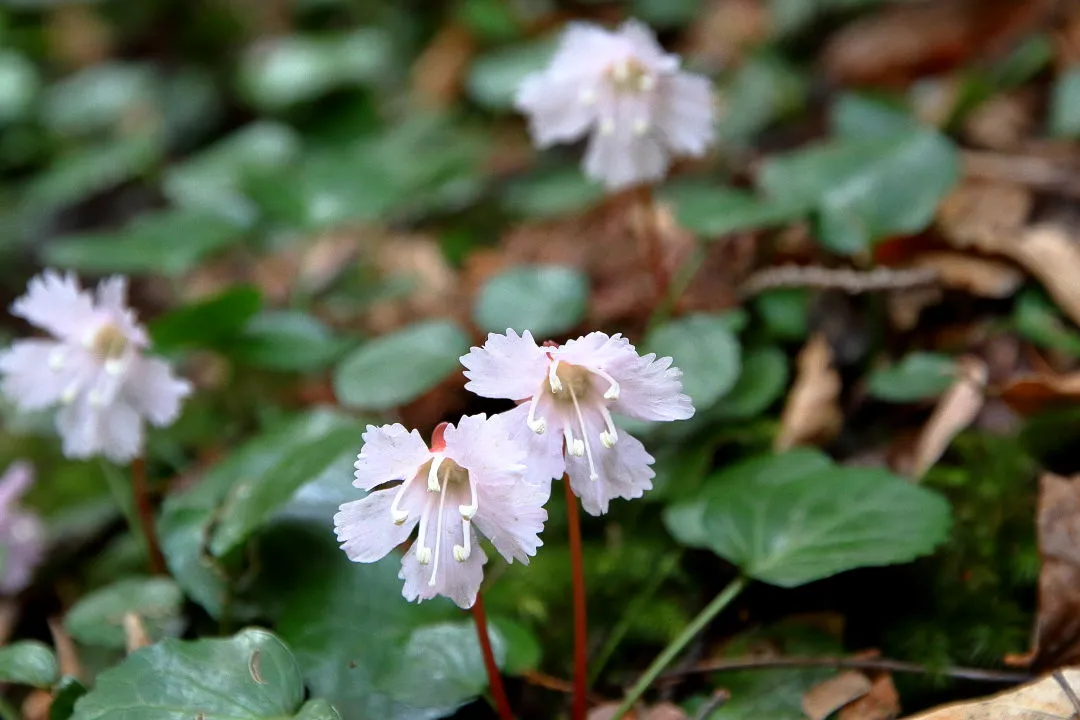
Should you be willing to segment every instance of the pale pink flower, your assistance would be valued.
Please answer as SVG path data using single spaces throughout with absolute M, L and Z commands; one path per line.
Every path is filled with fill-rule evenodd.
M 532 139 L 541 148 L 590 136 L 584 164 L 585 173 L 613 190 L 639 183 L 663 179 L 674 156 L 702 156 L 715 137 L 715 113 L 710 82 L 706 77 L 681 71 L 679 56 L 665 53 L 650 29 L 639 21 L 628 20 L 614 32 L 590 23 L 573 23 L 565 31 L 552 62 L 544 71 L 532 74 L 523 81 L 516 98 L 516 107 L 529 117 Z
M 33 481 L 33 471 L 28 463 L 16 462 L 0 478 L 0 551 L 3 557 L 0 566 L 3 570 L 0 580 L 0 594 L 15 595 L 29 584 L 35 570 L 43 558 L 45 543 L 45 529 L 37 515 L 19 508 L 17 502 Z
M 169 425 L 178 415 L 182 399 L 191 393 L 191 384 L 174 376 L 167 362 L 142 356 L 149 345 L 148 336 L 126 304 L 126 278 L 112 277 L 101 282 L 94 293 L 82 290 L 74 276 L 48 271 L 30 281 L 27 293 L 15 301 L 10 312 L 49 333 L 52 338 L 19 340 L 0 355 L 0 390 L 24 410 L 39 410 L 60 404 L 56 420 L 65 455 L 79 459 L 102 454 L 115 462 L 126 462 L 141 453 L 144 439 L 143 418 L 156 426 Z
M 653 422 L 686 419 L 695 413 L 690 398 L 682 393 L 681 374 L 669 357 L 639 356 L 634 346 L 621 336 L 594 332 L 561 345 L 539 347 L 527 330 L 521 337 L 509 329 L 505 335 L 490 333 L 483 348 L 474 348 L 460 360 L 466 368 L 467 388 L 480 396 L 516 400 L 522 404 L 507 413 L 505 422 L 515 430 L 512 439 L 529 444 L 528 467 L 535 478 L 555 478 L 566 473 L 586 512 L 597 516 L 607 512 L 611 498 L 635 499 L 652 487 L 653 459 L 638 440 L 615 426 L 612 413 Z
M 551 487 L 548 483 L 530 484 L 523 481 L 524 448 L 510 440 L 501 424 L 479 415 L 462 418 L 456 426 L 443 424 L 435 431 L 430 449 L 416 430 L 409 432 L 401 425 L 368 426 L 363 436 L 364 445 L 357 459 L 354 485 L 370 492 L 364 499 L 343 504 L 334 519 L 337 536 L 349 558 L 355 562 L 374 562 L 385 556 L 418 530 L 417 537 L 403 559 L 399 577 L 404 580 L 404 598 L 421 601 L 442 594 L 464 609 L 472 606 L 479 590 L 487 557 L 478 542 L 477 533 L 486 537 L 506 560 L 526 563 L 542 543 L 538 537 L 548 516 L 544 507 Z M 382 489 L 375 489 L 394 480 L 401 483 Z

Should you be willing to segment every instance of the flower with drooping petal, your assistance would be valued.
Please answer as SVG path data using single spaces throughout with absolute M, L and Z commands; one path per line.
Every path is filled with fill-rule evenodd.
M 585 173 L 614 191 L 638 183 L 663 179 L 674 156 L 702 156 L 714 140 L 716 118 L 709 79 L 680 70 L 680 57 L 664 52 L 649 27 L 637 21 L 629 20 L 613 32 L 591 23 L 573 23 L 566 29 L 551 64 L 543 71 L 528 76 L 518 90 L 515 106 L 529 117 L 530 132 L 536 145 L 542 148 L 590 136 L 584 164 Z
M 16 462 L 0 478 L 0 551 L 2 555 L 0 582 L 0 595 L 15 595 L 29 584 L 35 570 L 43 558 L 45 542 L 45 529 L 37 515 L 19 508 L 17 502 L 33 481 L 33 470 L 27 462 Z
M 126 278 L 116 276 L 102 281 L 93 293 L 82 290 L 74 276 L 48 271 L 30 281 L 27 293 L 15 301 L 10 312 L 49 333 L 52 338 L 19 340 L 0 355 L 0 390 L 24 410 L 39 410 L 60 404 L 56 422 L 66 456 L 80 459 L 101 454 L 116 462 L 127 462 L 142 452 L 145 419 L 155 426 L 167 426 L 178 416 L 182 399 L 191 393 L 191 384 L 175 377 L 166 361 L 142 355 L 149 345 L 148 336 L 126 304 Z
M 594 332 L 561 345 L 539 347 L 528 330 L 520 337 L 511 329 L 504 335 L 490 333 L 483 347 L 475 347 L 460 360 L 466 369 L 467 389 L 483 397 L 512 399 L 522 404 L 504 414 L 509 427 L 515 428 L 513 438 L 529 447 L 528 467 L 538 477 L 557 478 L 565 472 L 585 511 L 596 516 L 606 512 L 612 498 L 635 499 L 652 487 L 653 458 L 636 438 L 616 428 L 611 414 L 652 421 L 667 421 L 691 418 L 695 410 L 689 397 L 682 392 L 681 373 L 669 357 L 641 356 L 623 336 Z
M 473 606 L 481 583 L 486 556 L 476 537 L 483 534 L 509 563 L 515 559 L 526 564 L 542 543 L 538 537 L 548 516 L 544 506 L 549 494 L 550 484 L 530 484 L 523 481 L 525 449 L 510 439 L 503 424 L 479 415 L 461 418 L 457 426 L 444 424 L 436 429 L 430 449 L 416 430 L 409 432 L 401 425 L 368 426 L 363 436 L 364 445 L 357 459 L 354 485 L 370 492 L 363 499 L 343 504 L 334 519 L 338 541 L 353 562 L 375 562 L 409 538 L 418 527 L 416 540 L 403 558 L 399 578 L 404 580 L 403 597 L 419 601 L 443 594 L 464 609 Z M 386 488 L 378 487 L 397 480 L 401 482 Z

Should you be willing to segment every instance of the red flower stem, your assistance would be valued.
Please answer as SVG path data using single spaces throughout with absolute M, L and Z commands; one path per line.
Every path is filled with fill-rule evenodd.
M 587 710 L 588 682 L 586 589 L 584 579 L 580 519 L 577 499 L 571 487 L 569 478 L 564 475 L 563 480 L 566 495 L 567 513 L 574 611 L 574 671 L 573 682 L 574 688 L 571 718 L 575 720 L 586 720 Z
M 471 611 L 474 620 L 491 691 L 494 698 L 500 720 L 513 720 L 514 716 L 502 681 L 501 675 L 495 660 L 487 627 L 487 620 L 481 595 L 478 593 Z
M 146 466 L 144 458 L 138 457 L 131 464 L 133 498 L 143 535 L 145 540 L 149 557 L 150 571 L 155 574 L 167 574 L 166 563 L 158 542 L 153 507 L 149 496 L 146 472 Z

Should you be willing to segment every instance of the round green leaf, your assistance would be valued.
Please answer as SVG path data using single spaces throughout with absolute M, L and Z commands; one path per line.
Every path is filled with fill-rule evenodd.
M 544 69 L 555 50 L 555 38 L 544 38 L 534 42 L 514 45 L 485 54 L 473 62 L 466 80 L 467 91 L 473 100 L 484 107 L 493 110 L 505 110 L 511 108 L 518 89 L 527 75 Z
M 52 650 L 40 642 L 34 641 L 19 641 L 0 648 L 0 682 L 28 685 L 41 688 L 48 688 L 57 680 L 59 673 L 58 663 Z
M 1074 326 L 1064 320 L 1060 311 L 1044 294 L 1036 290 L 1030 289 L 1020 295 L 1014 308 L 1013 321 L 1018 333 L 1037 345 L 1058 350 L 1076 356 L 1080 356 L 1080 334 Z
M 469 340 L 466 334 L 453 322 L 432 320 L 418 323 L 366 343 L 344 359 L 337 368 L 334 379 L 334 386 L 339 402 L 348 407 L 373 410 L 387 410 L 411 401 L 436 385 L 459 367 L 459 358 L 469 350 Z
M 36 65 L 21 54 L 6 50 L 0 52 L 0 122 L 11 122 L 25 117 L 33 106 L 41 85 L 41 81 Z
M 774 347 L 764 347 L 747 352 L 742 365 L 742 370 L 734 387 L 707 412 L 709 420 L 729 420 L 754 418 L 766 410 L 784 394 L 789 376 L 788 359 L 783 351 Z
M 657 357 L 672 356 L 675 364 L 683 373 L 682 379 L 684 390 L 693 400 L 696 407 L 700 409 L 710 406 L 732 388 L 739 377 L 740 367 L 740 344 L 730 328 L 729 322 L 720 316 L 698 314 L 689 316 L 664 324 L 650 333 L 644 344 L 646 351 L 656 353 Z
M 114 583 L 91 593 L 80 600 L 68 613 L 64 619 L 64 627 L 75 640 L 84 644 L 115 648 L 125 648 L 124 615 L 131 612 L 142 618 L 150 636 L 155 639 L 180 633 L 182 622 L 180 617 L 183 595 L 178 585 L 169 578 L 129 578 Z
M 872 372 L 869 379 L 869 394 L 887 402 L 905 403 L 937 397 L 946 391 L 956 378 L 956 361 L 949 356 L 933 353 L 915 352 L 906 356 L 899 362 L 893 366 Z
M 171 639 L 143 648 L 130 655 L 119 665 L 99 675 L 94 689 L 78 700 L 72 720 L 161 720 L 165 718 L 200 718 L 204 720 L 282 720 L 295 717 L 304 697 L 304 685 L 296 660 L 281 640 L 265 630 L 247 629 L 228 639 L 207 639 L 187 642 Z
M 907 562 L 931 552 L 948 534 L 951 522 L 949 503 L 939 494 L 880 469 L 806 465 L 800 468 L 790 454 L 743 464 L 714 477 L 704 499 L 670 508 L 665 518 L 668 528 L 683 542 L 707 547 L 737 566 L 750 577 L 782 587 L 795 587 L 854 568 Z
M 154 320 L 149 327 L 155 349 L 162 352 L 186 346 L 207 347 L 223 347 L 229 345 L 247 322 L 260 309 L 262 302 L 261 293 L 255 286 L 239 285 L 230 288 L 217 295 L 176 308 Z
M 525 217 L 534 219 L 556 217 L 583 210 L 602 199 L 604 194 L 603 186 L 589 180 L 578 168 L 574 167 L 534 174 L 514 181 L 505 186 L 504 202 L 508 209 Z
M 330 329 L 318 319 L 299 311 L 267 311 L 251 319 L 231 352 L 233 357 L 247 364 L 272 370 L 304 372 L 322 369 L 339 357 L 354 341 L 335 337 Z
M 588 292 L 587 278 L 581 272 L 571 268 L 552 265 L 536 265 L 511 268 L 491 278 L 480 291 L 474 309 L 474 320 L 481 329 L 491 332 L 505 332 L 508 328 L 521 332 L 528 330 L 539 338 L 565 331 L 577 325 L 584 315 Z

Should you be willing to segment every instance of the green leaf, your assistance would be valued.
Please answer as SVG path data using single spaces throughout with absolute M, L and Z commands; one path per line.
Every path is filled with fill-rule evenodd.
M 301 153 L 301 141 L 297 133 L 288 126 L 270 121 L 260 120 L 246 126 L 182 162 L 172 165 L 166 172 L 163 179 L 163 192 L 177 206 L 197 211 L 217 213 L 246 226 L 254 222 L 258 214 L 258 206 L 242 191 L 246 178 L 287 166 L 296 161 Z
M 121 649 L 125 647 L 124 615 L 134 613 L 142 619 L 151 638 L 156 640 L 166 636 L 177 635 L 182 629 L 183 621 L 180 614 L 184 597 L 178 585 L 169 578 L 127 578 L 93 592 L 79 600 L 64 618 L 64 627 L 71 637 L 83 644 Z
M 359 425 L 349 424 L 333 430 L 324 436 L 291 450 L 266 475 L 245 477 L 232 485 L 229 497 L 219 510 L 220 519 L 209 544 L 210 553 L 218 557 L 225 556 L 242 545 L 252 534 L 272 517 L 294 494 L 300 487 L 333 469 L 343 452 L 352 450 L 358 453 L 362 429 Z M 349 470 L 351 463 L 347 463 L 344 467 Z
M 42 99 L 42 122 L 50 131 L 67 136 L 79 136 L 117 130 L 125 118 L 137 113 L 154 113 L 157 102 L 156 84 L 162 81 L 149 65 L 117 62 L 107 62 L 90 66 L 49 85 Z
M 1065 352 L 1075 356 L 1080 356 L 1080 332 L 1063 318 L 1059 310 L 1042 292 L 1029 288 L 1019 296 L 1014 309 L 1013 322 L 1018 333 L 1030 341 L 1040 346 Z
M 505 186 L 503 202 L 509 210 L 529 219 L 540 219 L 562 216 L 583 210 L 595 204 L 605 196 L 603 186 L 590 180 L 577 168 L 573 167 L 532 174 L 510 182 Z
M 701 10 L 702 0 L 632 0 L 632 16 L 638 18 L 654 27 L 661 28 L 680 27 L 686 25 L 696 17 Z
M 75 702 L 89 691 L 77 678 L 66 674 L 57 683 L 53 691 L 53 697 L 49 709 L 49 720 L 69 720 L 74 711 Z
M 450 716 L 457 707 L 474 699 L 484 687 L 486 678 L 474 629 L 461 619 L 461 610 L 441 599 L 417 605 L 403 601 L 398 573 L 401 558 L 393 555 L 375 564 L 351 564 L 323 525 L 284 524 L 260 542 L 265 558 L 275 563 L 276 572 L 263 591 L 281 602 L 275 625 L 294 651 L 313 694 L 331 701 L 345 720 L 380 718 L 411 720 Z M 496 630 L 492 638 L 498 658 L 502 657 L 503 641 Z
M 811 294 L 802 288 L 783 288 L 764 292 L 753 299 L 754 308 L 759 315 L 765 328 L 773 338 L 785 341 L 801 341 L 808 335 Z
M 53 651 L 45 645 L 36 641 L 18 641 L 0 648 L 0 682 L 27 685 L 42 688 L 49 688 L 59 677 L 59 667 Z
M 340 715 L 326 700 L 311 700 L 304 705 L 296 716 L 294 720 L 342 720 Z
M 684 390 L 694 401 L 695 407 L 702 409 L 711 405 L 732 388 L 738 379 L 740 370 L 740 347 L 738 341 L 722 317 L 713 315 L 697 314 L 672 321 L 658 327 L 649 334 L 644 344 L 645 351 L 656 353 L 657 357 L 672 356 L 675 364 L 683 373 L 682 379 Z
M 295 717 L 303 701 L 304 686 L 297 662 L 283 642 L 265 630 L 247 629 L 228 639 L 205 639 L 194 641 L 167 640 L 141 649 L 130 655 L 119 665 L 99 675 L 94 689 L 76 702 L 73 720 L 160 720 L 164 718 L 201 718 L 205 720 L 282 720 Z
M 819 236 L 825 246 L 835 252 L 849 254 L 865 250 L 873 242 L 887 235 L 920 231 L 929 224 L 940 200 L 954 185 L 959 176 L 959 156 L 952 143 L 936 132 L 919 130 L 891 133 L 886 135 L 835 140 L 770 159 L 764 163 L 758 177 L 758 185 L 772 201 L 787 207 L 819 212 Z
M 263 41 L 249 49 L 241 61 L 239 84 L 241 92 L 256 108 L 265 111 L 275 111 L 315 99 L 337 88 L 369 84 L 382 78 L 391 67 L 392 51 L 390 39 L 384 30 L 371 27 L 347 33 L 318 36 L 293 35 Z
M 545 68 L 555 51 L 557 39 L 552 36 L 527 43 L 519 43 L 484 54 L 473 62 L 466 78 L 466 91 L 473 100 L 483 107 L 492 110 L 508 110 L 513 106 L 514 98 L 525 76 Z
M 1057 137 L 1071 138 L 1080 136 L 1080 66 L 1076 66 L 1063 73 L 1055 82 L 1051 99 L 1048 123 L 1050 133 Z
M 262 303 L 261 292 L 255 286 L 243 285 L 230 288 L 217 295 L 173 310 L 155 319 L 149 327 L 155 350 L 164 352 L 183 347 L 203 347 L 220 348 L 231 344 L 244 325 L 260 308 Z
M 852 139 L 859 138 L 889 137 L 901 133 L 921 131 L 923 126 L 902 108 L 863 96 L 849 93 L 841 96 L 830 108 L 830 124 L 834 134 Z
M 947 537 L 951 522 L 948 502 L 939 494 L 880 469 L 839 467 L 818 462 L 793 462 L 795 456 L 807 457 L 801 452 L 750 461 L 713 476 L 702 498 L 669 508 L 664 519 L 670 531 L 684 544 L 707 547 L 737 566 L 750 577 L 782 587 L 794 587 L 855 568 L 903 563 L 929 553 Z
M 511 328 L 520 332 L 528 330 L 541 340 L 546 336 L 566 331 L 578 324 L 584 315 L 588 293 L 588 281 L 584 274 L 573 268 L 554 265 L 527 265 L 508 269 L 490 278 L 480 290 L 474 308 L 474 321 L 481 330 L 501 333 Z
M 291 419 L 246 442 L 213 468 L 192 488 L 186 492 L 167 496 L 158 527 L 163 550 L 170 572 L 187 594 L 200 604 L 214 617 L 219 617 L 230 593 L 229 575 L 210 554 L 207 545 L 211 532 L 218 521 L 219 509 L 229 496 L 232 487 L 244 478 L 262 478 L 293 451 L 341 427 L 351 425 L 351 420 L 327 411 L 317 411 Z
M 765 199 L 759 199 L 750 193 L 732 188 L 685 183 L 679 183 L 663 191 L 664 198 L 674 204 L 676 217 L 680 225 L 698 234 L 711 239 L 737 231 L 784 225 L 800 218 L 804 211 L 800 206 L 790 207 Z
M 870 395 L 884 401 L 900 403 L 912 402 L 937 397 L 946 391 L 956 378 L 956 362 L 952 357 L 936 353 L 914 352 L 904 357 L 901 361 L 890 367 L 873 371 L 869 377 L 868 390 Z
M 8 50 L 0 51 L 0 122 L 7 123 L 19 120 L 27 116 L 33 108 L 41 86 L 41 79 L 36 65 L 21 54 Z
M 789 372 L 787 355 L 777 347 L 763 347 L 748 351 L 745 355 L 739 377 L 733 388 L 703 415 L 710 421 L 723 421 L 751 419 L 763 413 L 784 394 L 789 377 Z
M 141 216 L 121 231 L 89 234 L 58 239 L 47 246 L 45 252 L 47 264 L 62 268 L 102 274 L 111 272 L 129 274 L 156 273 L 175 277 L 187 272 L 206 256 L 241 239 L 245 233 L 244 229 L 218 215 L 185 210 L 171 210 Z
M 435 386 L 458 368 L 460 356 L 469 351 L 469 338 L 454 322 L 433 320 L 418 323 L 366 343 L 344 359 L 335 371 L 334 386 L 338 399 L 346 407 L 373 410 L 385 410 L 399 406 L 418 397 Z
M 232 357 L 246 364 L 271 370 L 305 372 L 320 370 L 329 365 L 355 342 L 350 339 L 335 337 L 330 329 L 316 318 L 298 311 L 267 311 L 256 316 L 247 324 L 231 351 Z
M 719 120 L 718 134 L 727 146 L 743 146 L 751 142 L 756 135 L 775 121 L 805 106 L 809 85 L 804 73 L 780 56 L 772 53 L 758 52 L 740 64 L 729 79 L 721 85 L 724 110 Z

